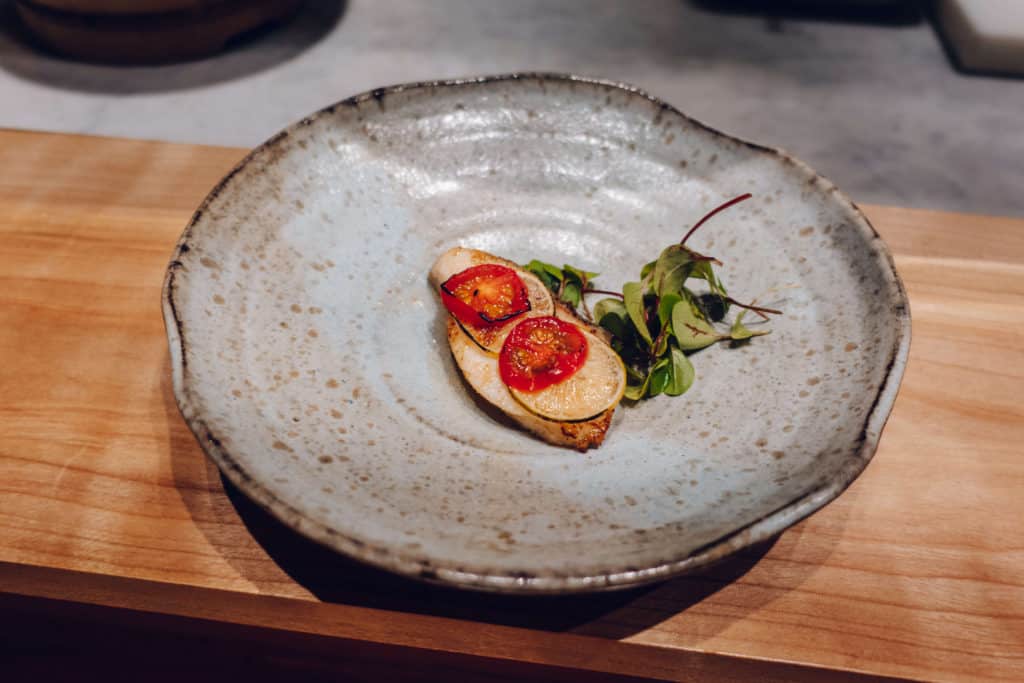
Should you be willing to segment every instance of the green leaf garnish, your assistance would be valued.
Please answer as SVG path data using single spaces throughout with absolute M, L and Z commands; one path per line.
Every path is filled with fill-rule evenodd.
M 563 266 L 563 270 L 567 275 L 575 278 L 577 282 L 584 286 L 599 275 L 600 273 L 585 271 L 576 268 L 567 264 Z
M 652 272 L 657 265 L 657 261 L 651 261 L 643 266 L 640 273 L 642 281 L 647 281 Z
M 644 289 L 642 284 L 638 282 L 630 282 L 623 285 L 623 290 L 624 304 L 628 314 L 629 318 L 637 332 L 648 344 L 654 343 L 644 315 L 644 306 L 643 299 Z
M 671 359 L 668 357 L 662 357 L 657 360 L 652 367 L 649 378 L 647 393 L 647 397 L 652 397 L 664 392 L 669 386 L 672 380 L 672 370 Z
M 638 401 L 642 399 L 647 389 L 647 380 L 641 385 L 634 385 L 628 384 L 624 391 L 624 397 L 633 401 Z
M 735 341 L 741 341 L 749 339 L 753 337 L 768 334 L 771 330 L 751 330 L 742 324 L 742 320 L 747 310 L 744 310 L 739 313 L 734 321 L 730 331 L 730 338 Z
M 532 260 L 524 267 L 542 279 L 546 277 L 551 279 L 555 282 L 561 282 L 564 276 L 561 269 L 549 264 L 536 260 Z
M 551 264 L 534 259 L 523 267 L 528 271 L 536 275 L 561 303 L 575 310 L 583 303 L 584 292 L 588 289 L 592 279 L 597 277 L 598 273 L 583 270 L 567 264 L 560 268 Z
M 681 297 L 685 283 L 690 276 L 696 264 L 692 257 L 694 252 L 680 245 L 671 245 L 664 249 L 655 264 L 652 274 L 652 284 L 655 292 L 662 298 L 671 293 Z
M 678 348 L 672 346 L 670 350 L 670 354 L 672 366 L 672 380 L 669 385 L 665 390 L 666 395 L 677 396 L 686 392 L 692 385 L 695 378 L 695 371 L 691 362 L 687 356 Z
M 562 301 L 569 305 L 574 309 L 578 307 L 581 301 L 582 295 L 582 291 L 580 285 L 576 283 L 568 283 L 563 287 L 561 295 Z
M 712 262 L 709 260 L 702 260 L 695 263 L 691 275 L 691 277 L 705 280 L 712 294 L 714 294 L 724 299 L 727 295 L 725 289 L 720 280 L 713 271 Z
M 781 311 L 741 303 L 730 297 L 714 269 L 720 262 L 686 247 L 686 241 L 699 227 L 718 212 L 751 197 L 746 193 L 715 208 L 694 224 L 679 243 L 666 247 L 655 260 L 642 265 L 639 282 L 629 282 L 623 285 L 621 299 L 604 298 L 595 305 L 593 319 L 613 336 L 611 344 L 623 361 L 628 375 L 624 398 L 636 401 L 662 394 L 677 396 L 689 390 L 695 380 L 695 369 L 688 355 L 723 340 L 743 341 L 769 333 L 767 329 L 752 330 L 742 323 L 746 310 L 753 310 L 763 317 Z M 524 266 L 540 278 L 561 302 L 574 308 L 581 305 L 587 310 L 585 298 L 588 293 L 616 293 L 593 289 L 590 282 L 598 275 L 567 265 L 560 268 L 535 260 Z M 743 308 L 733 321 L 728 333 L 721 332 L 713 324 L 722 320 L 733 305 Z M 700 281 L 698 294 L 687 285 L 693 280 Z
M 604 318 L 610 314 L 622 319 L 627 319 L 628 315 L 626 308 L 623 302 L 619 300 L 611 298 L 607 298 L 599 301 L 594 308 L 594 315 L 595 319 L 599 324 L 603 325 Z
M 672 327 L 674 335 L 681 349 L 691 351 L 702 349 L 722 339 L 724 335 L 720 334 L 702 315 L 697 307 L 688 299 L 679 301 L 672 309 Z
M 677 303 L 683 300 L 680 295 L 674 293 L 670 293 L 662 296 L 659 303 L 658 314 L 660 323 L 663 329 L 666 324 L 670 324 L 672 315 L 672 310 Z

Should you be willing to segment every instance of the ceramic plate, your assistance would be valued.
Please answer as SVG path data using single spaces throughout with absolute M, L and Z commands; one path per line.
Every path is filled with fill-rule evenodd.
M 652 582 L 707 563 L 781 531 L 833 499 L 860 473 L 873 455 L 907 360 L 910 327 L 907 300 L 886 248 L 859 210 L 829 182 L 783 152 L 730 138 L 631 87 L 564 76 L 516 75 L 382 88 L 341 102 L 300 121 L 257 148 L 208 195 L 182 237 L 167 274 L 164 302 L 177 404 L 204 449 L 233 483 L 288 526 L 343 553 L 391 571 L 460 586 L 504 592 L 565 592 L 595 590 Z M 755 195 L 703 227 L 689 245 L 724 260 L 721 274 L 733 293 L 748 299 L 781 287 L 770 299 L 785 310 L 768 335 L 738 349 L 719 345 L 692 356 L 698 379 L 686 395 L 619 407 L 604 445 L 585 454 L 548 445 L 494 420 L 472 399 L 451 359 L 445 336 L 445 313 L 426 281 L 433 259 L 452 245 L 476 247 L 521 262 L 534 258 L 600 272 L 599 284 L 617 289 L 711 207 L 746 191 Z

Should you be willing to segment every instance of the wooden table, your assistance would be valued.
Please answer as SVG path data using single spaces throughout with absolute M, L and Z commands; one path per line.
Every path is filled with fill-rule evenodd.
M 9 635 L 54 623 L 81 625 L 76 638 L 113 627 L 123 634 L 148 633 L 148 643 L 194 635 L 230 644 L 266 665 L 368 672 L 406 681 L 457 671 L 451 678 L 519 679 L 856 680 L 872 675 L 937 680 L 1024 680 L 1024 243 L 1024 220 L 869 206 L 866 211 L 891 248 L 910 293 L 915 333 L 909 367 L 876 458 L 853 486 L 836 501 L 773 542 L 705 573 L 642 590 L 591 597 L 524 599 L 475 595 L 428 587 L 357 566 L 296 537 L 224 486 L 181 420 L 173 402 L 159 301 L 162 277 L 173 244 L 205 192 L 243 155 L 243 150 L 0 130 L 0 619 Z

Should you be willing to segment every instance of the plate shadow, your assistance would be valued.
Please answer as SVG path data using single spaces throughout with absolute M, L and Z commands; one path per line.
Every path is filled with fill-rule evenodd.
M 254 503 L 229 482 L 222 478 L 225 493 L 251 535 L 283 571 L 321 600 L 328 602 L 462 619 L 551 631 L 570 631 L 600 620 L 606 615 L 622 609 L 659 586 L 648 586 L 612 592 L 561 596 L 519 596 L 474 592 L 426 583 L 386 572 L 343 556 L 296 533 Z M 676 607 L 681 610 L 704 599 L 748 571 L 775 544 L 772 540 L 720 564 L 709 573 L 698 574 L 669 582 L 683 581 L 686 587 L 678 594 L 683 597 Z M 640 622 L 616 628 L 607 623 L 601 632 L 608 637 L 625 637 L 652 624 Z
M 215 550 L 242 577 L 261 593 L 335 603 L 552 631 L 566 631 L 607 638 L 625 638 L 695 609 L 722 590 L 739 590 L 736 585 L 762 561 L 787 563 L 787 570 L 767 585 L 758 585 L 756 590 L 744 590 L 741 605 L 730 599 L 729 617 L 695 620 L 696 627 L 673 636 L 685 645 L 696 645 L 800 586 L 829 556 L 840 535 L 832 534 L 811 544 L 801 544 L 802 524 L 785 532 L 785 543 L 777 543 L 779 536 L 749 548 L 713 566 L 654 585 L 613 592 L 562 596 L 514 596 L 473 592 L 420 582 L 357 562 L 304 537 L 276 519 L 227 481 L 191 438 L 174 401 L 169 375 L 169 363 L 165 363 L 161 383 L 174 481 L 193 520 Z M 799 548 L 801 560 L 790 563 L 785 554 Z M 813 556 L 805 549 L 813 544 Z M 837 523 L 844 526 L 845 514 Z

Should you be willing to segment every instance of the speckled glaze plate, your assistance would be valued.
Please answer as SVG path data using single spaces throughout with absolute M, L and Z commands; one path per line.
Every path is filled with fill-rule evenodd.
M 298 122 L 257 148 L 210 193 L 184 232 L 166 277 L 164 303 L 177 404 L 205 451 L 240 489 L 293 529 L 352 557 L 391 571 L 458 586 L 502 592 L 547 593 L 599 590 L 656 581 L 713 561 L 782 531 L 839 495 L 870 461 L 895 397 L 908 353 L 910 325 L 906 296 L 886 248 L 860 211 L 829 182 L 791 156 L 716 132 L 655 98 L 627 86 L 557 75 L 516 75 L 382 88 L 341 102 Z M 534 257 L 600 272 L 599 283 L 617 289 L 712 206 L 746 191 L 755 195 L 704 227 L 689 244 L 724 261 L 723 278 L 735 294 L 748 299 L 784 286 L 773 302 L 785 309 L 769 335 L 737 349 L 722 344 L 693 356 L 698 378 L 687 395 L 619 407 L 604 445 L 585 454 L 548 445 L 485 414 L 466 389 L 448 351 L 443 311 L 426 281 L 431 262 L 453 244 L 479 248 L 522 262 Z

